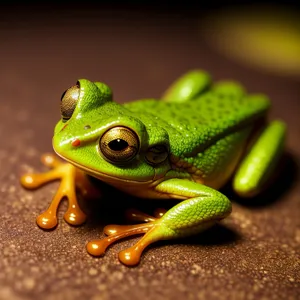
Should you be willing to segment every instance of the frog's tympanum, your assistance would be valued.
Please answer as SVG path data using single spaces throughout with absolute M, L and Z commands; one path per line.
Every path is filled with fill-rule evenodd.
M 232 81 L 221 81 L 214 84 L 206 72 L 194 69 L 175 81 L 160 99 L 145 99 L 121 105 L 113 101 L 111 89 L 103 83 L 82 79 L 65 91 L 61 98 L 61 119 L 55 127 L 53 141 L 54 151 L 66 162 L 61 162 L 52 155 L 43 155 L 43 163 L 53 169 L 43 174 L 26 174 L 21 179 L 22 185 L 28 188 L 36 188 L 49 181 L 60 179 L 61 183 L 48 209 L 37 218 L 37 223 L 41 228 L 50 229 L 57 225 L 57 208 L 62 198 L 68 198 L 69 207 L 64 217 L 67 222 L 73 225 L 82 224 L 87 217 L 79 207 L 76 197 L 76 189 L 87 197 L 95 193 L 95 185 L 91 185 L 90 176 L 106 183 L 124 192 L 141 198 L 160 199 L 176 199 L 181 201 L 168 211 L 158 213 L 152 217 L 144 215 L 144 223 L 132 225 L 108 225 L 103 229 L 107 237 L 99 240 L 90 241 L 87 245 L 87 251 L 93 256 L 102 256 L 109 245 L 122 238 L 139 234 L 144 234 L 134 246 L 119 253 L 119 260 L 126 265 L 135 265 L 139 263 L 142 252 L 148 245 L 157 241 L 186 237 L 201 232 L 229 215 L 231 211 L 231 203 L 226 196 L 218 191 L 227 181 L 232 180 L 233 190 L 242 197 L 252 197 L 264 188 L 282 152 L 286 128 L 284 122 L 276 120 L 269 122 L 266 117 L 270 104 L 268 98 L 261 94 L 248 94 L 240 84 Z

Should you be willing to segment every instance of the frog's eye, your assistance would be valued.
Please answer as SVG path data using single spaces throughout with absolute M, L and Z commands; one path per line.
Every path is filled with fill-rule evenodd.
M 164 161 L 165 161 L 168 156 L 168 150 L 166 146 L 164 145 L 157 145 L 150 147 L 147 151 L 146 156 L 145 156 L 147 161 L 151 164 L 158 164 Z
M 120 127 L 115 127 L 110 129 L 104 133 L 100 140 L 99 144 L 101 152 L 107 160 L 116 163 L 122 163 L 127 162 L 134 158 L 138 152 L 139 148 L 139 141 L 138 137 L 135 132 L 128 128 L 119 126 Z
M 65 121 L 69 120 L 71 117 L 75 109 L 77 102 L 79 98 L 80 90 L 79 83 L 75 84 L 77 85 L 71 87 L 64 92 L 61 98 L 61 112 L 62 120 Z

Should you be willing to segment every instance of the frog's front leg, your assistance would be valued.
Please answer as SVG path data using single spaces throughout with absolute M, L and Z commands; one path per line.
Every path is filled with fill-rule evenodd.
M 114 242 L 122 238 L 138 234 L 146 233 L 134 246 L 119 253 L 119 260 L 126 265 L 135 265 L 139 263 L 142 252 L 148 245 L 159 240 L 167 240 L 179 238 L 199 233 L 229 215 L 231 211 L 231 203 L 223 194 L 209 187 L 190 181 L 182 179 L 169 179 L 156 186 L 156 191 L 160 193 L 165 194 L 167 198 L 176 198 L 181 197 L 187 199 L 175 206 L 168 211 L 160 218 L 154 219 L 144 224 L 122 226 L 108 225 L 104 231 L 109 236 L 101 240 L 96 240 L 92 241 L 87 244 L 87 250 L 91 255 L 98 256 L 103 255 L 107 247 Z
M 57 210 L 60 203 L 65 196 L 69 201 L 68 209 L 64 216 L 66 222 L 72 225 L 80 225 L 85 222 L 86 216 L 78 204 L 76 193 L 76 188 L 78 188 L 83 196 L 88 196 L 97 192 L 96 191 L 89 181 L 84 172 L 75 167 L 71 164 L 62 162 L 53 155 L 51 154 L 46 154 L 42 156 L 42 163 L 52 169 L 48 172 L 36 174 L 27 174 L 21 177 L 21 184 L 28 189 L 35 189 L 49 182 L 60 179 L 61 183 L 48 208 L 46 211 L 37 217 L 37 224 L 44 229 L 53 229 L 57 224 Z

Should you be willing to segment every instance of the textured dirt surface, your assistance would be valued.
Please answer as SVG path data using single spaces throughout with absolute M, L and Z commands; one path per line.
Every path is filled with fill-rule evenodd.
M 123 12 L 97 9 L 31 10 L 27 8 L 25 13 L 9 9 L 2 11 L 0 35 L 1 74 L 0 123 L 1 146 L 0 151 L 0 299 L 42 299 L 46 300 L 75 299 L 251 299 L 300 299 L 300 262 L 299 258 L 300 242 L 300 186 L 298 172 L 300 161 L 299 116 L 300 86 L 297 78 L 286 78 L 248 68 L 226 59 L 207 45 L 202 37 L 202 29 L 197 16 L 188 18 L 176 13 L 171 14 L 129 11 Z M 22 189 L 18 178 L 26 172 L 46 170 L 38 161 L 42 153 L 51 151 L 51 139 L 54 125 L 60 116 L 59 103 L 62 92 L 79 78 L 86 78 L 105 82 L 113 88 L 116 101 L 121 102 L 150 96 L 158 97 L 175 78 L 190 68 L 202 68 L 208 70 L 215 79 L 234 78 L 244 83 L 250 92 L 265 92 L 274 100 L 270 118 L 280 117 L 287 122 L 289 128 L 285 155 L 275 183 L 267 192 L 255 199 L 244 201 L 234 196 L 228 187 L 224 190 L 233 202 L 233 214 L 221 224 L 201 235 L 189 239 L 155 244 L 144 253 L 140 265 L 134 268 L 125 267 L 117 259 L 118 252 L 136 242 L 137 238 L 120 242 L 111 247 L 103 258 L 92 258 L 85 250 L 86 241 L 102 236 L 102 224 L 108 222 L 122 222 L 120 211 L 125 205 L 126 196 L 120 195 L 120 201 L 115 201 L 118 195 L 108 193 L 109 213 L 116 209 L 116 215 L 111 215 L 96 203 L 84 203 L 91 219 L 82 227 L 71 227 L 62 220 L 66 204 L 61 205 L 59 216 L 59 224 L 56 230 L 47 232 L 36 227 L 35 219 L 47 206 L 58 185 L 54 183 L 33 192 Z M 152 209 L 151 204 L 135 200 L 140 209 Z

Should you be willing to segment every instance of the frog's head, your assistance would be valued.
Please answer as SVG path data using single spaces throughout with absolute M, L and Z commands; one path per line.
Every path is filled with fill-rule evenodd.
M 78 81 L 76 85 L 66 90 L 61 99 L 61 119 L 57 124 L 54 131 L 53 144 L 54 149 L 58 155 L 85 171 L 89 174 L 104 181 L 117 186 L 134 183 L 150 183 L 163 177 L 170 168 L 168 157 L 169 149 L 169 143 L 168 134 L 162 129 L 148 127 L 137 116 L 119 104 L 112 101 L 112 93 L 108 85 L 83 79 Z

